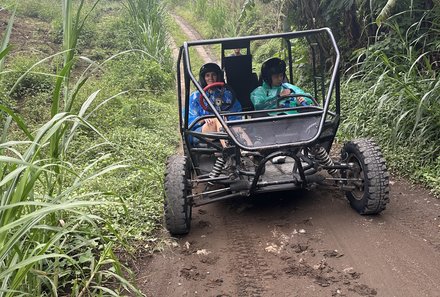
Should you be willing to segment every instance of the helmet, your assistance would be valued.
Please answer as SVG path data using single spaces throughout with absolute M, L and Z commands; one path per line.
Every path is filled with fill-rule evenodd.
M 272 86 L 272 78 L 271 78 L 273 74 L 278 74 L 283 73 L 285 78 L 286 67 L 286 63 L 282 60 L 278 58 L 270 58 L 263 63 L 261 69 L 261 74 L 260 76 L 262 80 L 271 86 Z
M 215 72 L 217 75 L 217 81 L 220 82 L 225 82 L 224 80 L 224 76 L 223 72 L 219 66 L 217 64 L 213 63 L 206 63 L 208 64 L 204 64 L 200 69 L 199 74 L 199 82 L 202 88 L 204 88 L 207 84 L 205 80 L 205 74 L 209 72 Z

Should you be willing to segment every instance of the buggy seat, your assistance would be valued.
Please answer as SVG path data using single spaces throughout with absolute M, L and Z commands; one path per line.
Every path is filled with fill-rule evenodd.
M 231 87 L 235 93 L 242 107 L 243 111 L 251 111 L 255 109 L 250 99 L 250 94 L 258 85 L 258 77 L 252 70 L 252 56 L 249 50 L 249 41 L 243 42 L 236 41 L 223 44 L 222 65 L 225 71 L 227 82 Z M 247 48 L 247 52 L 248 53 L 236 56 L 224 56 L 224 50 L 236 48 Z

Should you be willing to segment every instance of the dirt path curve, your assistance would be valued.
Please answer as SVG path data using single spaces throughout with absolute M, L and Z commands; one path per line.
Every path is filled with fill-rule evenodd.
M 275 193 L 267 196 L 216 203 L 193 209 L 192 231 L 184 238 L 170 239 L 164 251 L 147 258 L 145 262 L 138 263 L 138 284 L 147 296 L 162 297 L 199 296 L 298 296 L 302 297 L 331 296 L 382 296 L 389 297 L 440 296 L 440 201 L 430 195 L 428 191 L 412 185 L 405 180 L 391 178 L 391 202 L 381 216 L 360 216 L 349 207 L 343 193 L 323 189 L 306 192 Z
M 188 36 L 188 41 L 200 40 L 203 39 L 201 35 L 193 28 L 181 17 L 177 15 L 173 14 L 172 16 L 176 22 L 181 28 L 184 33 Z M 218 59 L 214 56 L 209 48 L 197 46 L 195 48 L 200 57 L 202 58 L 205 63 L 210 62 L 214 62 L 218 63 Z

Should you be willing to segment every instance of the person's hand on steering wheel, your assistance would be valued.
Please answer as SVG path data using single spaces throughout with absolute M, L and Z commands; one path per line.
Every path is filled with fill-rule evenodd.
M 224 89 L 228 90 L 228 87 L 222 82 L 216 82 L 209 84 L 203 88 L 203 91 L 206 92 L 214 88 L 219 88 L 224 94 Z M 221 109 L 222 111 L 226 111 L 230 109 L 235 103 L 236 98 L 235 97 L 231 91 L 232 96 L 231 101 L 230 103 L 224 101 L 224 98 L 221 98 L 223 102 L 221 104 Z M 202 93 L 201 93 L 199 98 L 200 106 L 206 111 L 212 112 L 209 105 L 205 102 L 205 99 Z
M 291 90 L 289 89 L 283 89 L 280 93 L 279 95 L 282 96 L 286 96 L 290 94 L 291 94 Z
M 318 105 L 315 99 L 309 94 L 302 94 L 294 93 L 289 89 L 283 89 L 280 93 L 277 98 L 277 107 L 285 107 L 287 106 L 282 106 L 285 104 L 286 100 L 290 102 L 292 100 L 296 102 L 297 106 L 301 106 Z M 305 97 L 311 99 L 312 103 L 310 105 L 309 103 L 305 98 Z

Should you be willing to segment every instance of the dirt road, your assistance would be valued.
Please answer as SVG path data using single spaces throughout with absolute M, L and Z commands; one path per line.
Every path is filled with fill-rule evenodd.
M 249 200 L 232 201 L 208 205 L 193 210 L 192 230 L 188 236 L 178 239 L 161 254 L 156 254 L 143 264 L 138 279 L 147 296 L 367 296 L 440 296 L 440 202 L 425 191 L 409 185 L 403 180 L 394 180 L 391 189 L 391 203 L 381 216 L 360 216 L 351 209 L 341 193 L 321 190 L 278 194 Z
M 306 192 L 276 193 L 268 196 L 222 202 L 193 209 L 192 229 L 189 235 L 175 239 L 170 238 L 164 253 L 157 253 L 138 264 L 138 284 L 147 296 L 163 297 L 184 296 L 381 296 L 411 297 L 418 296 L 440 296 L 440 202 L 426 191 L 403 180 L 391 178 L 391 201 L 387 209 L 379 216 L 361 216 L 351 209 L 342 193 L 323 189 Z

